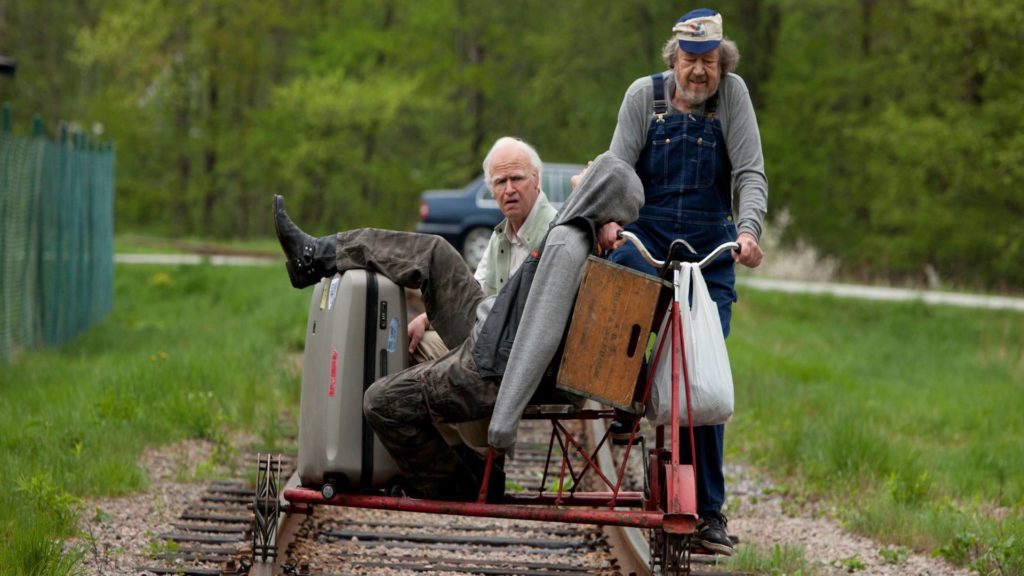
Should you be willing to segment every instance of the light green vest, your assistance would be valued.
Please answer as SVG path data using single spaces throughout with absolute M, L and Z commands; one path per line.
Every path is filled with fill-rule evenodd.
M 507 218 L 496 226 L 487 247 L 489 260 L 489 265 L 484 283 L 485 295 L 491 295 L 497 294 L 511 276 L 510 266 L 511 244 L 507 236 L 504 232 L 507 222 Z M 525 242 L 530 252 L 538 246 L 545 236 L 551 223 L 557 214 L 557 210 L 548 202 L 545 194 L 541 191 L 537 201 L 536 212 L 519 233 Z

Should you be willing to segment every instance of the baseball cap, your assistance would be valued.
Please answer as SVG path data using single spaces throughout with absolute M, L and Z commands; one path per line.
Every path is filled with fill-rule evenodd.
M 723 37 L 723 28 L 721 14 L 714 10 L 708 9 L 696 9 L 685 14 L 679 18 L 673 28 L 674 33 L 680 49 L 686 52 L 696 54 L 703 54 L 718 47 Z

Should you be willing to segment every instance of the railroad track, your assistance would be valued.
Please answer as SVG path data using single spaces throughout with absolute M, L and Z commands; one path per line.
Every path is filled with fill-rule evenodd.
M 612 526 L 602 528 L 613 552 L 621 565 L 628 568 L 623 574 L 649 575 L 651 547 L 649 541 L 649 531 L 637 528 Z M 745 573 L 731 572 L 717 566 L 719 557 L 708 554 L 695 553 L 691 557 L 691 564 L 710 568 L 691 570 L 691 576 L 727 576 L 734 575 L 739 576 Z M 615 448 L 611 450 L 602 450 L 597 453 L 598 466 L 607 477 L 617 476 L 617 467 L 621 464 L 622 448 Z M 605 424 L 597 420 L 587 421 L 587 440 L 589 449 L 594 449 L 592 439 L 602 437 Z M 629 489 L 643 490 L 642 477 L 635 474 L 627 474 L 624 486 Z M 640 461 L 643 452 L 635 446 L 630 455 L 630 472 L 637 472 L 642 465 Z M 730 535 L 734 542 L 740 541 L 735 535 Z
M 293 542 L 279 542 L 276 567 L 267 573 L 307 575 L 424 573 L 546 575 L 610 574 L 621 573 L 619 561 L 609 549 L 607 537 L 598 526 L 455 516 L 318 506 L 312 516 L 294 514 L 285 521 L 299 522 Z M 526 489 L 537 488 L 548 447 L 546 423 L 533 421 L 522 426 L 515 460 L 510 460 L 506 470 L 508 484 Z
M 311 515 L 299 509 L 286 514 L 279 496 L 287 486 L 296 485 L 293 456 L 270 460 L 263 456 L 262 465 L 270 468 L 273 485 L 262 487 L 264 498 L 254 500 L 255 489 L 251 482 L 237 479 L 211 482 L 199 500 L 187 504 L 171 531 L 158 536 L 171 544 L 149 564 L 138 567 L 141 574 L 289 576 L 331 576 L 343 574 L 504 574 L 550 576 L 573 576 L 583 574 L 648 574 L 649 550 L 646 530 L 585 525 L 317 506 Z M 548 447 L 549 424 L 539 420 L 523 420 L 515 460 L 510 460 L 506 470 L 508 483 L 528 489 L 537 488 Z M 714 558 L 694 555 L 694 574 L 727 574 L 720 569 L 702 568 Z M 573 423 L 591 428 L 581 434 L 587 440 L 602 435 L 602 421 Z M 258 537 L 253 511 L 264 512 L 270 532 Z M 612 455 L 604 449 L 599 455 L 601 467 L 614 467 Z M 269 543 L 265 548 L 254 544 L 260 541 Z
M 154 554 L 153 560 L 137 566 L 140 574 L 199 576 L 239 575 L 248 574 L 252 556 L 253 516 L 252 510 L 253 496 L 252 482 L 240 479 L 227 479 L 210 482 L 200 497 L 185 505 L 170 531 L 154 534 L 156 541 L 161 542 L 162 551 Z M 294 458 L 288 454 L 280 457 L 283 466 L 290 470 L 294 468 Z M 252 470 L 254 454 L 251 459 L 242 470 Z

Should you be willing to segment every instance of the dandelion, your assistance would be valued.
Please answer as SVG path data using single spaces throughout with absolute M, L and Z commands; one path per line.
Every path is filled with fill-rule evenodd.
M 148 283 L 152 286 L 169 286 L 173 284 L 172 278 L 169 273 L 163 272 L 159 272 L 154 274 L 149 278 Z

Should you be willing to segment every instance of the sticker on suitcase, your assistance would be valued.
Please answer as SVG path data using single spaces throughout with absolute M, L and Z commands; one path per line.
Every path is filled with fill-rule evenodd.
M 321 295 L 321 299 L 319 305 L 319 310 L 325 310 L 327 305 L 328 294 L 328 290 L 322 290 Z
M 336 276 L 332 278 L 329 289 L 328 306 L 328 310 L 332 310 L 335 299 L 336 298 L 341 277 L 340 276 Z
M 390 322 L 388 330 L 388 337 L 386 349 L 388 353 L 393 353 L 395 350 L 398 337 L 398 317 L 393 317 Z
M 337 368 L 338 354 L 336 349 L 332 348 L 330 368 L 330 378 L 328 391 L 328 395 L 331 399 L 335 396 L 337 379 Z

